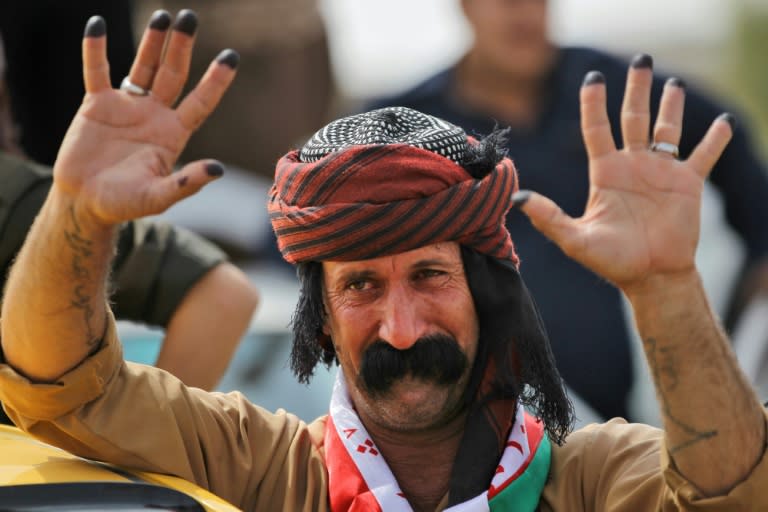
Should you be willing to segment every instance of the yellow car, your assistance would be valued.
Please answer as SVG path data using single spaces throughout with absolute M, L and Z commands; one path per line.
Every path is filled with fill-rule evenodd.
M 240 510 L 202 488 L 180 478 L 165 475 L 130 470 L 81 458 L 35 439 L 14 427 L 0 425 L 0 510 L 39 512 L 46 511 L 80 511 L 84 510 L 117 511 L 159 510 L 193 512 L 232 512 Z

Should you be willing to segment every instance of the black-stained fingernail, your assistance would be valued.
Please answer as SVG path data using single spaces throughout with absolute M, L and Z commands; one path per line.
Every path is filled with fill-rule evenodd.
M 236 69 L 239 63 L 240 59 L 239 53 L 234 50 L 230 49 L 225 49 L 216 57 L 216 61 L 221 64 L 227 65 L 232 69 Z
M 224 173 L 224 167 L 220 162 L 216 161 L 211 161 L 206 164 L 206 172 L 209 176 L 214 177 L 221 177 Z
M 651 56 L 647 54 L 638 54 L 632 59 L 630 64 L 632 68 L 637 69 L 643 69 L 647 68 L 652 69 L 653 67 L 653 60 Z
M 605 77 L 601 72 L 597 71 L 589 71 L 585 76 L 583 81 L 582 86 L 586 86 L 594 84 L 601 84 L 605 83 Z
M 166 31 L 170 27 L 171 21 L 171 15 L 167 11 L 163 10 L 156 10 L 151 17 L 148 24 L 148 28 L 160 31 Z
M 717 118 L 726 121 L 730 124 L 732 132 L 733 131 L 735 131 L 736 127 L 736 118 L 730 113 L 724 113 L 722 114 Z
M 666 84 L 672 86 L 684 89 L 686 88 L 686 83 L 681 79 L 676 77 L 672 77 L 667 80 Z
M 100 37 L 106 35 L 106 23 L 104 19 L 100 16 L 92 16 L 86 24 L 84 31 L 84 37 Z
M 189 9 L 184 9 L 179 12 L 173 25 L 174 30 L 179 31 L 191 36 L 194 35 L 198 25 L 198 19 L 196 13 Z
M 528 200 L 530 198 L 531 192 L 528 190 L 521 190 L 516 192 L 512 195 L 513 207 L 518 208 L 522 207 Z
M 188 180 L 188 176 L 183 176 L 179 178 L 177 182 L 179 187 L 181 188 L 185 186 L 187 184 Z

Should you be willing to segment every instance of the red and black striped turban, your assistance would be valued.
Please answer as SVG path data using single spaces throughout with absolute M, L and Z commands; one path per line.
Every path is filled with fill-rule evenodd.
M 517 174 L 511 159 L 503 158 L 480 179 L 476 179 L 460 164 L 470 145 L 477 143 L 455 125 L 404 107 L 382 109 L 337 120 L 317 132 L 301 151 L 292 151 L 279 160 L 269 198 L 268 210 L 282 255 L 288 262 L 361 260 L 399 253 L 440 242 L 454 241 L 488 255 L 518 263 L 511 238 L 505 226 L 505 216 L 512 204 L 511 196 L 518 188 Z

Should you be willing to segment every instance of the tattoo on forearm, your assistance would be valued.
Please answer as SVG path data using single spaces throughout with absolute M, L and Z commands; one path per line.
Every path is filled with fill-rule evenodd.
M 73 290 L 71 305 L 81 311 L 86 331 L 86 341 L 89 346 L 97 345 L 99 338 L 95 335 L 92 323 L 94 312 L 91 302 L 93 298 L 88 291 L 91 278 L 88 266 L 88 260 L 92 258 L 93 254 L 92 248 L 93 242 L 81 236 L 82 231 L 75 214 L 74 207 L 70 206 L 69 213 L 72 224 L 72 229 L 65 230 L 64 234 L 67 244 L 73 253 L 71 267 L 76 283 Z
M 669 453 L 674 454 L 703 440 L 709 439 L 718 435 L 717 430 L 699 430 L 680 420 L 672 410 L 668 397 L 668 393 L 674 391 L 679 383 L 677 362 L 671 349 L 663 347 L 659 347 L 657 342 L 653 337 L 645 340 L 645 348 L 651 372 L 657 385 L 662 413 L 668 420 L 686 434 L 687 439 L 669 448 Z

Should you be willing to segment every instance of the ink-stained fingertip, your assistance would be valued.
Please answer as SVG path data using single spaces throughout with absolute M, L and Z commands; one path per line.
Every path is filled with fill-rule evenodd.
M 718 118 L 719 120 L 723 120 L 729 123 L 729 124 L 731 128 L 732 132 L 735 131 L 736 127 L 736 119 L 734 115 L 730 113 L 726 112 L 727 113 L 722 113 Z
M 209 176 L 214 177 L 221 177 L 224 173 L 224 168 L 223 164 L 215 160 L 212 160 L 207 163 L 205 167 L 206 172 Z
M 198 18 L 196 13 L 189 9 L 184 9 L 179 12 L 173 25 L 174 30 L 185 33 L 190 36 L 194 35 L 197 29 L 198 23 Z
M 104 36 L 106 33 L 106 23 L 103 17 L 97 15 L 90 17 L 87 22 L 84 31 L 84 37 L 89 37 L 94 38 Z
M 218 63 L 226 65 L 232 69 L 236 69 L 239 63 L 240 59 L 238 52 L 232 49 L 226 49 L 219 53 L 219 55 L 215 58 Z
M 531 195 L 531 191 L 527 190 L 521 190 L 514 193 L 511 198 L 513 202 L 512 207 L 518 209 L 520 209 L 529 199 Z
M 166 31 L 170 27 L 172 19 L 170 13 L 167 11 L 161 9 L 154 11 L 149 21 L 148 26 L 151 29 L 161 31 Z
M 582 85 L 582 87 L 591 85 L 596 84 L 605 84 L 605 77 L 601 72 L 593 70 L 587 73 L 584 78 Z
M 675 77 L 670 77 L 666 82 L 666 84 L 672 86 L 684 89 L 686 88 L 686 84 L 682 79 Z
M 642 53 L 635 56 L 630 62 L 630 66 L 635 69 L 653 69 L 653 58 L 647 54 Z

